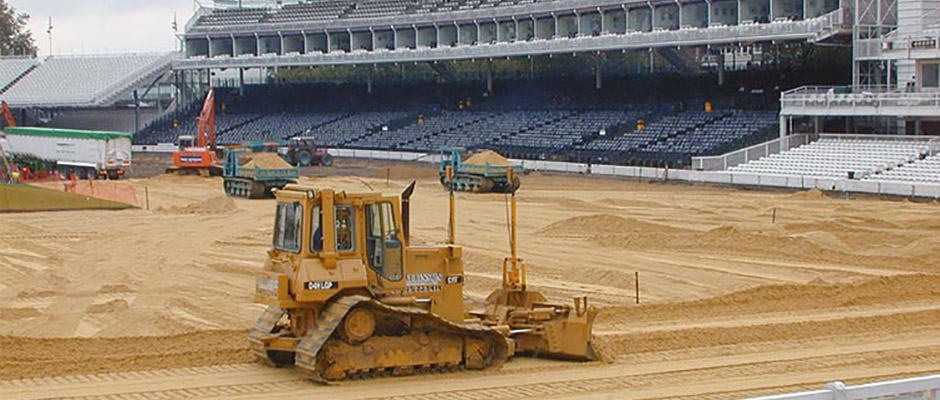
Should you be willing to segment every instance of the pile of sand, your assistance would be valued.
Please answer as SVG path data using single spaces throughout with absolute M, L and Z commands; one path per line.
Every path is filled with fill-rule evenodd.
M 639 232 L 650 233 L 658 233 L 680 231 L 680 229 L 658 224 L 641 221 L 631 218 L 626 218 L 609 214 L 596 214 L 570 218 L 550 224 L 540 229 L 538 233 L 543 235 L 556 236 L 614 234 L 623 234 Z
M 248 168 L 257 167 L 264 169 L 289 169 L 294 167 L 288 163 L 275 153 L 257 153 L 250 160 L 243 164 L 243 166 Z
M 483 150 L 474 154 L 462 162 L 466 164 L 482 165 L 499 166 L 512 166 L 511 162 L 506 158 L 491 150 Z
M 176 206 L 165 208 L 159 207 L 157 211 L 176 214 L 222 214 L 237 211 L 238 207 L 232 198 L 225 196 L 217 196 L 200 202 L 192 203 L 182 207 Z

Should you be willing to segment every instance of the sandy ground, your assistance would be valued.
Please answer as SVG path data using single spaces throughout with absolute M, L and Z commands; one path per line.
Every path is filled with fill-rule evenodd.
M 148 187 L 151 209 L 0 215 L 0 380 L 0 398 L 250 398 L 288 395 L 321 398 L 479 399 L 544 398 L 732 398 L 817 387 L 829 380 L 856 382 L 940 372 L 940 205 L 896 200 L 832 198 L 817 192 L 770 192 L 532 174 L 524 177 L 519 199 L 521 256 L 528 262 L 529 284 L 557 301 L 584 294 L 602 309 L 595 327 L 596 344 L 606 361 L 585 364 L 515 358 L 500 371 L 441 374 L 347 382 L 324 388 L 304 381 L 291 369 L 271 369 L 250 363 L 244 336 L 262 309 L 249 299 L 270 238 L 274 208 L 271 201 L 221 198 L 221 179 L 159 176 L 131 180 L 140 189 Z M 442 242 L 446 233 L 446 193 L 436 181 L 436 170 L 414 166 L 341 163 L 336 170 L 345 175 L 307 177 L 304 183 L 353 191 L 400 192 L 412 176 L 420 179 L 413 201 L 413 236 L 421 242 Z M 478 302 L 498 283 L 501 259 L 508 253 L 505 195 L 459 194 L 457 238 L 464 247 L 468 273 L 467 302 Z M 634 272 L 640 275 L 641 306 L 634 303 Z M 308 175 L 330 175 L 319 168 Z

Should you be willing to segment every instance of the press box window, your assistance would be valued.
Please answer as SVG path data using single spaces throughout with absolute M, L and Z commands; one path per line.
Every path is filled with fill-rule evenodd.
M 296 253 L 300 251 L 301 235 L 303 216 L 303 208 L 301 204 L 296 202 L 290 203 L 278 203 L 274 233 L 273 248 Z

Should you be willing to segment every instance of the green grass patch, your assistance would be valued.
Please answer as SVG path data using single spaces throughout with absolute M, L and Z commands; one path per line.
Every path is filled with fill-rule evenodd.
M 0 184 L 0 213 L 5 212 L 57 211 L 64 210 L 111 209 L 125 209 L 135 207 L 131 205 L 66 192 L 48 189 L 24 184 Z

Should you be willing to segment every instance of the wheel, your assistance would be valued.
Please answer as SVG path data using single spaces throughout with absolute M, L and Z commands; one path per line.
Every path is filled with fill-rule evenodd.
M 344 341 L 353 345 L 361 343 L 371 337 L 375 330 L 376 324 L 374 315 L 370 310 L 363 307 L 357 307 L 350 311 L 345 317 L 340 328 L 340 333 Z
M 329 154 L 325 153 L 322 157 L 321 162 L 322 165 L 327 167 L 332 166 L 333 162 L 333 157 Z
M 313 158 L 310 152 L 306 150 L 302 150 L 298 152 L 297 151 L 296 156 L 297 164 L 301 166 L 309 166 L 313 163 Z

